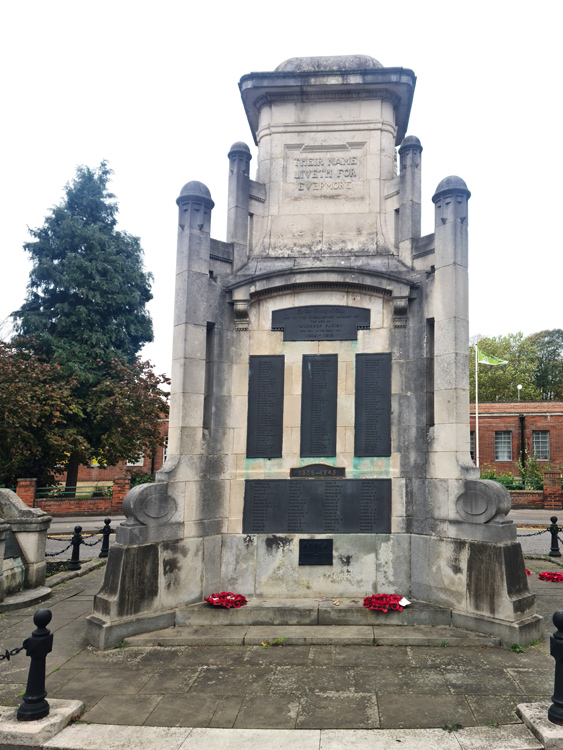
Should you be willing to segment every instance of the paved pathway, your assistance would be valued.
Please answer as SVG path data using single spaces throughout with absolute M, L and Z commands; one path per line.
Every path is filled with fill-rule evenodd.
M 87 705 L 83 721 L 103 724 L 181 727 L 312 729 L 441 727 L 447 724 L 460 724 L 467 727 L 519 723 L 513 708 L 519 703 L 549 699 L 553 688 L 553 662 L 546 641 L 521 653 L 488 648 L 338 646 L 234 647 L 131 647 L 99 652 L 85 645 L 85 617 L 91 610 L 92 597 L 101 584 L 102 569 L 56 587 L 48 605 L 53 611 L 54 650 L 48 659 L 47 691 L 51 697 L 81 699 Z M 0 704 L 10 704 L 24 690 L 28 661 L 23 652 L 9 662 L 0 662 Z M 0 649 L 17 647 L 31 631 L 33 609 L 0 616 Z M 540 582 L 535 574 L 529 581 L 538 595 L 538 611 L 547 616 L 545 627 L 546 636 L 554 630 L 549 617 L 562 603 L 563 584 Z M 527 565 L 536 572 L 556 567 L 552 563 L 532 560 Z

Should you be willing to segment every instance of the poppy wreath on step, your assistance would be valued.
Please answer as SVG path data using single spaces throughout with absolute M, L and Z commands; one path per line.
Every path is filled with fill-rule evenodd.
M 549 572 L 548 571 L 539 573 L 539 579 L 542 580 L 554 582 L 563 582 L 563 573 L 555 572 Z
M 242 595 L 229 592 L 213 593 L 208 597 L 204 598 L 204 601 L 206 601 L 212 605 L 217 606 L 221 606 L 227 608 L 239 608 L 247 604 L 246 598 Z
M 376 594 L 364 598 L 363 606 L 371 610 L 381 611 L 386 613 L 389 609 L 401 612 L 404 608 L 400 603 L 403 597 L 399 595 L 383 594 Z
M 527 576 L 531 576 L 532 574 L 530 570 L 526 568 L 526 572 Z

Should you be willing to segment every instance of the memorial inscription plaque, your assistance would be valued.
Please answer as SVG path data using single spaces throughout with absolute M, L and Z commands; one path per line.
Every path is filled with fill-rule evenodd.
M 338 356 L 334 354 L 326 355 L 303 355 L 302 374 L 301 429 L 300 456 L 305 457 L 327 457 L 336 455 L 337 381 Z
M 283 427 L 284 360 L 284 355 L 273 355 L 269 356 L 250 356 L 247 433 L 247 458 L 276 458 L 282 456 Z
M 391 479 L 325 479 L 317 481 L 290 479 L 276 480 L 246 480 L 245 485 L 245 494 L 243 516 L 243 534 L 269 533 L 391 533 Z
M 371 311 L 367 308 L 333 305 L 309 305 L 272 311 L 272 331 L 284 331 L 283 341 L 332 340 L 357 340 L 357 330 L 370 329 L 370 315 Z
M 320 464 L 309 464 L 308 466 L 296 467 L 290 469 L 290 478 L 324 478 L 337 477 L 341 478 L 345 477 L 346 473 L 345 467 L 336 467 L 325 464 Z
M 379 353 L 375 354 L 356 354 L 355 407 L 355 457 L 382 457 L 391 455 L 391 428 L 390 424 L 391 410 L 391 353 Z
M 333 539 L 299 539 L 299 565 L 333 565 Z

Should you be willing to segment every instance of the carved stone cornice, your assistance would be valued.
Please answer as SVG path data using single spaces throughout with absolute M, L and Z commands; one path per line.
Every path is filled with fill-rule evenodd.
M 329 289 L 339 291 L 354 291 L 370 293 L 382 296 L 391 297 L 392 293 L 390 290 L 366 284 L 365 284 L 344 281 L 304 282 L 297 282 L 268 287 L 267 289 L 251 292 L 250 297 L 251 300 L 293 291 L 312 291 L 320 289 Z
M 417 281 L 394 274 L 365 269 L 319 268 L 297 268 L 293 267 L 254 274 L 238 280 L 224 287 L 225 291 L 231 293 L 234 310 L 235 326 L 237 330 L 249 330 L 249 305 L 261 299 L 296 292 L 325 290 L 330 291 L 357 292 L 381 297 L 391 300 L 393 304 L 393 323 L 396 328 L 407 327 L 408 301 L 416 296 Z
M 327 101 L 350 100 L 382 100 L 391 102 L 396 107 L 400 102 L 400 97 L 394 92 L 385 88 L 381 89 L 361 90 L 348 89 L 336 91 L 329 91 L 307 92 L 299 91 L 287 93 L 273 93 L 269 92 L 259 97 L 255 100 L 254 105 L 259 112 L 263 106 L 279 102 Z
M 435 253 L 434 247 L 425 251 L 419 253 L 413 254 L 413 260 L 419 259 Z

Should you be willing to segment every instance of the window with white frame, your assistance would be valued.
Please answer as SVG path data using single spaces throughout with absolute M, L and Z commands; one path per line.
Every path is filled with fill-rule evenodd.
M 548 461 L 550 458 L 550 452 L 549 431 L 532 431 L 532 446 L 534 458 L 539 461 Z
M 472 461 L 475 463 L 475 431 L 470 431 L 470 453 Z
M 127 466 L 130 467 L 143 467 L 144 465 L 144 455 L 142 454 L 135 460 L 133 460 L 127 461 Z
M 495 461 L 512 461 L 512 435 L 511 431 L 495 431 Z
M 168 448 L 168 436 L 167 434 L 164 440 L 163 451 L 163 463 L 166 461 Z

